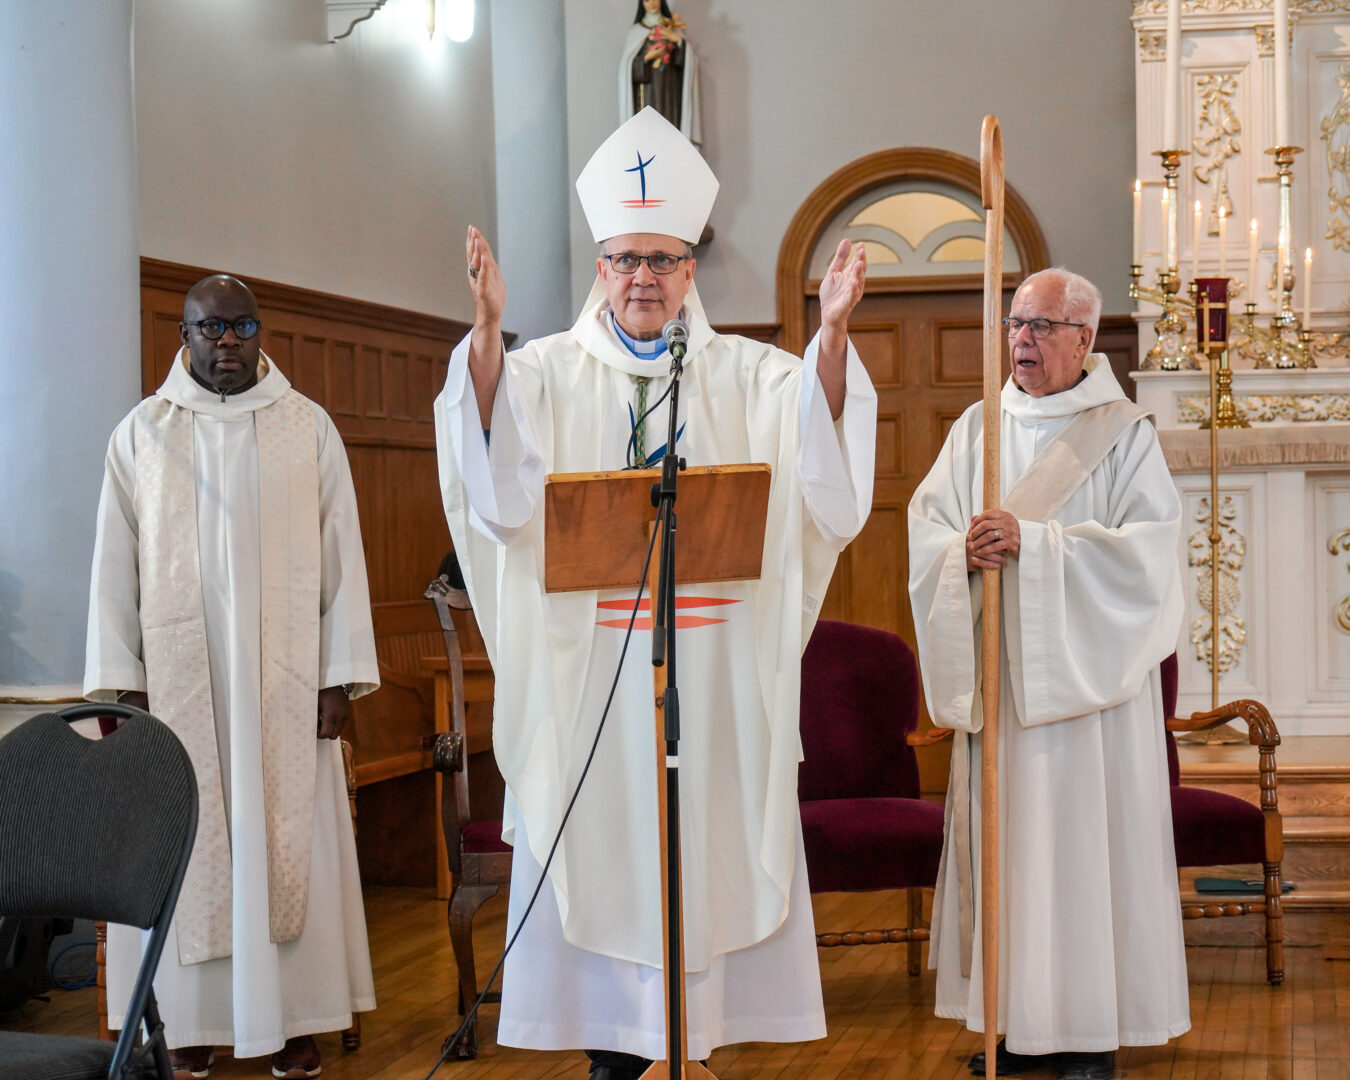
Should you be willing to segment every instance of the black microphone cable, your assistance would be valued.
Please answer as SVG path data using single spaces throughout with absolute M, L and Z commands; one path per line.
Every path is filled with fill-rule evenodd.
M 565 826 L 577 801 L 594 759 L 615 696 L 637 616 L 641 606 L 656 537 L 660 534 L 661 516 L 666 512 L 663 506 L 658 515 L 657 528 L 653 530 L 644 561 L 636 599 L 627 626 L 619 660 L 603 711 L 584 765 L 568 803 L 540 874 L 540 878 L 501 957 L 491 973 L 484 988 L 467 1012 L 459 1028 L 444 1041 L 438 1059 L 423 1080 L 429 1080 L 451 1055 L 467 1033 L 478 1012 L 488 995 L 548 879 L 548 871 L 560 843 Z

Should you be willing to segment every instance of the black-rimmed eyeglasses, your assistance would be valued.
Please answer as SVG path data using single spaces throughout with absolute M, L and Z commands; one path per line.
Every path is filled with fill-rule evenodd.
M 214 341 L 222 338 L 227 329 L 232 329 L 237 339 L 241 341 L 248 340 L 257 334 L 262 324 L 256 317 L 244 316 L 231 321 L 216 317 L 212 317 L 196 321 L 186 321 L 183 325 L 197 328 L 206 339 Z
M 1023 327 L 1030 327 L 1032 338 L 1038 340 L 1044 339 L 1051 332 L 1054 327 L 1063 326 L 1084 327 L 1085 323 L 1079 322 L 1059 321 L 1040 318 L 1029 320 L 1022 320 L 1015 317 L 1004 317 L 1001 322 L 1010 338 L 1016 337 Z
M 602 255 L 615 271 L 621 274 L 628 275 L 636 273 L 644 260 L 653 274 L 664 275 L 673 273 L 688 256 L 679 256 L 667 253 L 657 253 L 646 255 L 628 252 Z

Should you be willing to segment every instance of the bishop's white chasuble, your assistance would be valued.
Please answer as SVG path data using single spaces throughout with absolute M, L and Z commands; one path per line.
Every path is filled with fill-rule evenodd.
M 1009 1050 L 1026 1055 L 1164 1043 L 1190 1026 L 1158 665 L 1176 646 L 1183 611 L 1177 558 L 1181 505 L 1153 429 L 1140 412 L 1090 474 L 1044 521 L 1020 519 L 1021 553 L 1004 566 L 1000 701 L 1001 1001 Z M 926 698 L 935 725 L 957 729 L 947 805 L 947 832 L 935 901 L 930 964 L 937 969 L 936 1012 L 984 1031 L 979 934 L 980 710 L 978 655 L 981 576 L 966 571 L 964 541 L 971 520 L 983 507 L 983 409 L 977 403 L 960 418 L 910 505 L 910 590 Z M 1084 362 L 1089 376 L 1065 392 L 1034 399 L 1009 382 L 1002 391 L 1002 487 L 1005 500 L 1039 455 L 1083 411 L 1125 399 L 1104 355 L 1092 354 Z
M 378 686 L 365 568 L 350 473 L 340 437 L 324 411 L 291 389 L 282 373 L 265 359 L 256 386 L 223 399 L 191 379 L 184 349 L 158 393 L 139 404 L 113 433 L 107 458 L 93 569 L 85 691 L 93 700 L 110 700 L 115 689 L 148 690 L 151 708 L 185 741 L 198 778 L 200 823 L 193 856 L 155 985 L 171 1046 L 232 1045 L 238 1057 L 272 1053 L 289 1037 L 347 1027 L 352 1013 L 375 1007 L 354 843 L 339 744 L 315 738 L 317 690 L 353 682 L 359 695 Z M 141 933 L 110 925 L 107 962 L 110 1024 L 119 1025 L 139 962 Z
M 767 461 L 773 470 L 761 579 L 678 588 L 682 822 L 690 1053 L 699 1058 L 727 1041 L 809 1039 L 824 1033 L 811 912 L 802 858 L 796 791 L 800 659 L 838 554 L 865 521 L 871 500 L 876 395 L 850 346 L 845 409 L 836 427 L 815 376 L 815 343 L 802 361 L 762 343 L 714 334 L 692 289 L 684 312 L 692 332 L 681 385 L 679 453 L 692 465 Z M 496 397 L 490 439 L 485 441 L 467 368 L 468 339 L 456 349 L 436 412 L 442 485 L 450 527 L 497 678 L 493 744 L 508 790 L 503 834 L 513 843 L 512 928 L 538 876 L 588 752 L 616 669 L 637 589 L 550 594 L 543 590 L 543 487 L 546 474 L 623 468 L 637 375 L 649 376 L 648 401 L 655 403 L 669 386 L 668 359 L 640 360 L 619 344 L 598 286 L 574 328 L 511 353 Z M 649 611 L 643 607 L 592 769 L 563 837 L 543 895 L 507 965 L 499 1040 L 535 1048 L 589 1047 L 663 1058 L 661 913 Z M 669 413 L 663 404 L 647 424 L 647 446 L 665 443 Z M 698 529 L 698 522 L 681 516 L 680 529 Z

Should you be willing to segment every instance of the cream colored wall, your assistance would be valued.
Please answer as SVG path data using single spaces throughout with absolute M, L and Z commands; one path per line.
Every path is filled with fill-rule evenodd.
M 468 43 L 428 42 L 417 26 L 424 0 L 391 0 L 343 41 L 325 44 L 324 6 L 315 0 L 138 0 L 134 22 L 141 254 L 211 267 L 444 316 L 468 318 L 472 303 L 461 285 L 464 231 L 471 221 L 492 232 L 495 222 L 493 119 L 488 3 L 479 0 L 477 31 Z
M 995 111 L 1003 124 L 1009 182 L 1027 199 L 1046 233 L 1052 257 L 1095 279 L 1105 293 L 1106 311 L 1127 311 L 1134 134 L 1133 44 L 1128 3 L 1077 0 L 995 3 L 985 0 L 832 0 L 678 0 L 672 5 L 684 18 L 701 67 L 704 151 L 722 185 L 712 219 L 718 237 L 699 261 L 700 292 L 715 321 L 769 321 L 775 314 L 773 279 L 779 244 L 793 214 L 815 186 L 842 165 L 872 151 L 906 145 L 939 147 L 977 158 L 981 117 Z M 617 122 L 616 81 L 619 49 L 635 12 L 634 0 L 566 0 L 569 150 L 573 177 Z M 574 304 L 583 299 L 593 277 L 592 246 L 574 198 L 571 218 Z

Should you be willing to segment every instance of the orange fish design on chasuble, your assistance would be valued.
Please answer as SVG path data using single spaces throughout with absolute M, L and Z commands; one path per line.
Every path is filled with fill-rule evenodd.
M 675 622 L 677 629 L 694 628 L 722 623 L 728 620 L 703 615 L 677 614 L 682 609 L 713 607 L 742 602 L 738 599 L 692 596 L 677 596 L 675 603 L 677 611 Z M 633 600 L 603 600 L 597 603 L 597 608 L 632 613 Z M 597 625 L 617 629 L 627 629 L 630 615 L 626 615 L 622 618 L 597 620 Z M 634 619 L 633 625 L 635 630 L 651 630 L 653 619 L 648 615 Z M 638 611 L 651 612 L 650 598 L 643 597 L 638 606 Z

